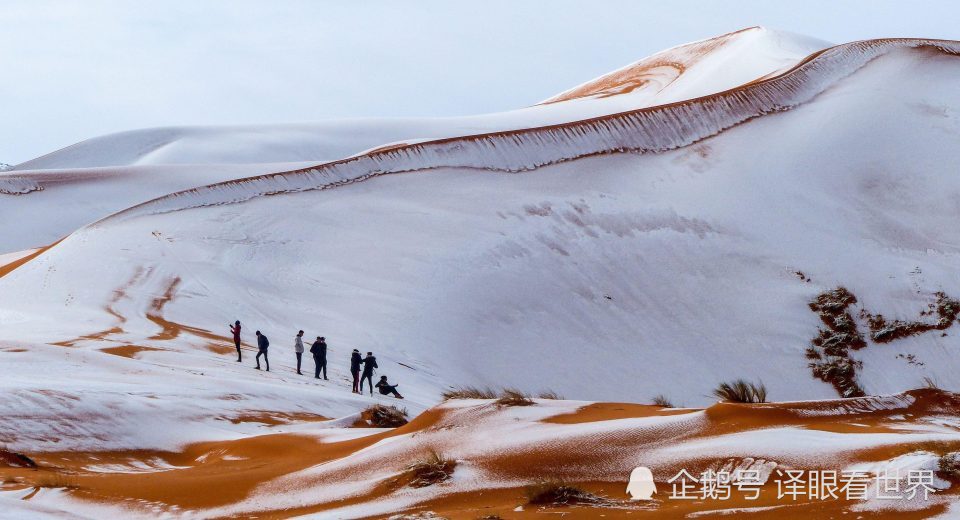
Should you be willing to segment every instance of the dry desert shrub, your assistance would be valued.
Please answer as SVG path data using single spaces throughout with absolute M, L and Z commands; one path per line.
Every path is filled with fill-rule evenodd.
M 609 500 L 574 486 L 558 481 L 542 481 L 528 486 L 525 490 L 529 505 L 555 506 L 584 505 L 603 505 Z
M 533 400 L 526 394 L 516 389 L 506 388 L 501 393 L 499 398 L 497 399 L 496 404 L 503 406 L 529 406 L 535 404 Z
M 425 457 L 408 466 L 407 470 L 412 478 L 409 485 L 415 488 L 420 488 L 430 486 L 450 479 L 457 464 L 455 460 L 445 458 L 437 452 L 433 450 L 429 450 Z
M 453 388 L 445 391 L 442 394 L 443 399 L 447 400 L 452 399 L 494 399 L 497 397 L 496 392 L 488 388 L 481 388 L 469 386 Z
M 668 398 L 661 394 L 659 394 L 653 398 L 653 404 L 665 408 L 673 408 L 674 406 Z
M 740 379 L 737 379 L 731 383 L 725 382 L 721 383 L 713 392 L 713 395 L 724 401 L 742 403 L 766 403 L 767 393 L 765 386 L 761 383 L 757 384 Z
M 40 488 L 65 489 L 80 489 L 79 481 L 76 476 L 59 473 L 43 472 L 30 481 L 33 485 Z
M 540 399 L 551 400 L 565 400 L 564 396 L 552 390 L 547 390 L 540 393 L 536 396 Z
M 940 457 L 938 463 L 939 467 L 938 469 L 941 476 L 949 480 L 956 481 L 960 481 L 960 452 L 950 452 Z
M 363 411 L 362 415 L 372 426 L 380 428 L 396 428 L 404 425 L 408 422 L 406 418 L 408 414 L 407 409 L 400 409 L 394 406 L 385 406 L 380 404 L 376 404 Z

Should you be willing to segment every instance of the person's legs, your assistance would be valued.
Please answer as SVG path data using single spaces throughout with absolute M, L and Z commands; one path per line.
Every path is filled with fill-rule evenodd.
M 327 373 L 327 363 L 325 359 L 321 361 L 321 365 L 323 374 L 323 378 L 324 380 L 328 380 Z
M 373 392 L 372 373 L 364 373 L 361 379 L 360 384 L 360 392 L 363 393 L 363 383 L 365 380 L 368 381 L 370 394 L 372 395 Z
M 356 371 L 351 371 L 353 378 L 353 393 L 359 393 L 358 389 L 359 379 L 359 372 L 358 370 Z
M 321 361 L 318 355 L 314 354 L 313 357 L 315 364 L 315 378 L 320 379 Z
M 403 399 L 403 396 L 396 390 L 397 386 L 393 385 L 388 388 L 389 390 L 396 398 Z
M 301 373 L 301 369 L 302 353 L 298 352 L 296 353 L 297 363 L 297 373 L 298 375 L 302 375 Z
M 270 371 L 268 356 L 268 354 L 266 350 L 263 351 L 263 352 L 265 364 L 266 364 L 266 371 Z
M 235 339 L 235 345 L 238 355 L 237 363 L 242 361 L 241 348 L 240 341 L 239 339 Z
M 266 353 L 262 350 L 259 350 L 256 356 L 255 355 L 256 365 L 255 369 L 260 369 L 260 357 Z

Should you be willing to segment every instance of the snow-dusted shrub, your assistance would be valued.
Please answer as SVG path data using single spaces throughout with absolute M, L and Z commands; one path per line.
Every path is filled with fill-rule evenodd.
M 416 488 L 427 487 L 450 479 L 457 464 L 455 460 L 445 458 L 440 454 L 433 450 L 429 450 L 425 457 L 408 466 L 407 471 L 411 478 L 409 485 Z
M 394 406 L 386 406 L 377 404 L 368 408 L 361 413 L 361 417 L 371 426 L 381 428 L 396 428 L 404 425 L 408 422 L 406 418 L 408 414 L 407 410 L 398 408 Z
M 950 452 L 940 457 L 938 464 L 938 471 L 941 476 L 946 479 L 956 481 L 960 481 L 960 452 Z
M 908 336 L 920 334 L 930 331 L 947 329 L 955 322 L 960 311 L 960 301 L 951 298 L 941 291 L 934 294 L 936 301 L 928 305 L 928 310 L 920 314 L 924 316 L 936 314 L 938 320 L 934 323 L 919 321 L 905 321 L 901 320 L 887 321 L 883 315 L 879 314 L 874 315 L 862 311 L 861 316 L 867 320 L 871 331 L 871 338 L 878 343 L 885 343 Z
M 862 366 L 862 362 L 848 357 L 831 356 L 819 361 L 810 363 L 809 365 L 815 377 L 834 386 L 842 397 L 860 397 L 866 395 L 857 379 L 857 372 Z
M 743 403 L 766 403 L 767 391 L 765 387 L 762 383 L 756 384 L 741 379 L 737 379 L 731 383 L 725 382 L 721 383 L 713 392 L 715 396 L 724 401 Z
M 857 371 L 860 367 L 860 363 L 850 357 L 849 351 L 866 347 L 866 343 L 853 317 L 847 309 L 858 302 L 854 294 L 842 286 L 821 294 L 809 304 L 809 308 L 817 313 L 826 328 L 820 328 L 816 337 L 811 340 L 811 346 L 806 349 L 805 356 L 812 361 L 808 364 L 814 377 L 832 385 L 842 397 L 858 397 L 866 394 L 857 381 Z

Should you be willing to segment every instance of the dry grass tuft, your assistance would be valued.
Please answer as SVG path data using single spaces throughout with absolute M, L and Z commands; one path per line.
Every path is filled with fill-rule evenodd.
M 450 479 L 457 464 L 455 460 L 445 458 L 440 454 L 433 450 L 429 450 L 424 458 L 408 466 L 407 469 L 412 478 L 409 484 L 411 487 L 418 488 L 430 486 Z
M 653 397 L 653 404 L 665 408 L 673 408 L 674 406 L 672 402 L 668 398 L 661 394 Z
M 533 400 L 526 394 L 516 389 L 506 388 L 501 393 L 500 397 L 497 399 L 496 404 L 503 406 L 529 406 L 535 404 Z
M 541 399 L 552 400 L 565 400 L 564 396 L 552 390 L 548 390 L 538 393 L 537 397 Z
M 79 489 L 80 487 L 78 478 L 73 475 L 68 475 L 61 473 L 43 472 L 36 476 L 36 478 L 31 479 L 31 483 L 36 487 L 42 488 L 61 489 Z
M 761 383 L 757 384 L 740 379 L 737 379 L 731 383 L 725 382 L 721 383 L 713 392 L 713 395 L 724 401 L 742 403 L 766 403 L 767 393 L 765 386 Z
M 605 505 L 609 500 L 574 486 L 557 481 L 542 481 L 528 486 L 525 490 L 529 505 L 557 506 L 584 505 Z
M 497 399 L 497 393 L 491 389 L 467 386 L 454 388 L 444 391 L 442 394 L 443 399 L 447 400 L 452 399 Z

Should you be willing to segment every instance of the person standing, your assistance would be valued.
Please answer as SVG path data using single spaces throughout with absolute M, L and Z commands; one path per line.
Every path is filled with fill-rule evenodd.
M 351 356 L 350 370 L 353 377 L 353 393 L 360 393 L 359 388 L 358 390 L 360 371 L 360 366 L 362 363 L 362 358 L 360 353 L 358 349 L 353 349 Z
M 259 370 L 261 369 L 259 359 L 263 355 L 266 366 L 266 371 L 270 371 L 269 366 L 269 362 L 267 352 L 268 352 L 269 342 L 268 338 L 264 335 L 258 330 L 256 334 L 258 342 L 258 347 L 259 351 L 255 358 L 257 364 L 255 368 Z
M 239 320 L 237 320 L 234 325 L 230 325 L 230 330 L 233 336 L 234 341 L 238 356 L 237 362 L 242 362 L 241 349 L 241 342 L 240 338 L 241 324 Z
M 302 375 L 301 371 L 301 367 L 302 357 L 304 350 L 302 339 L 304 332 L 303 330 L 299 330 L 299 331 L 295 338 L 295 353 L 297 361 L 297 369 L 296 373 L 299 375 Z
M 319 380 L 321 371 L 323 371 L 323 379 L 327 380 L 326 358 L 327 346 L 324 337 L 318 336 L 316 341 L 312 345 L 310 351 L 313 356 L 315 364 L 315 378 Z
M 369 384 L 370 393 L 372 396 L 374 387 L 372 380 L 373 375 L 375 370 L 378 366 L 375 358 L 371 352 L 368 352 L 366 356 L 362 361 L 364 366 L 362 375 L 360 379 L 360 393 L 362 394 L 363 383 L 366 379 Z

